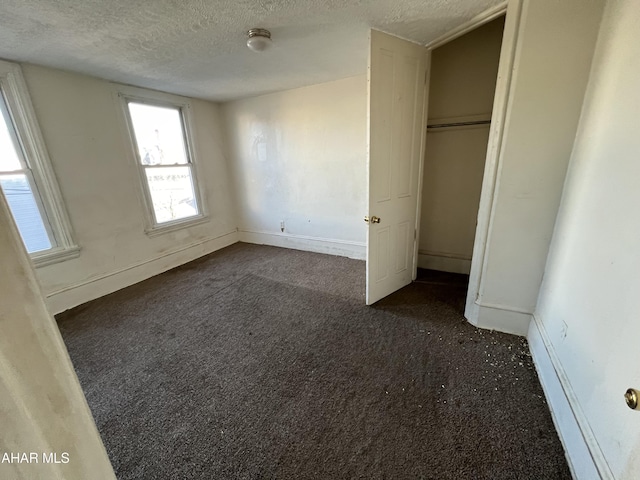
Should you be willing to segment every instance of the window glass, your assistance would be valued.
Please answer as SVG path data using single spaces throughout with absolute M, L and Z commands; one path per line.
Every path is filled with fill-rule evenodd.
M 12 137 L 5 118 L 5 109 L 1 108 L 3 114 L 0 120 L 0 171 L 5 172 L 20 170 L 22 169 L 21 163 L 17 154 L 15 147 L 14 140 Z M 0 99 L 3 105 L 0 105 L 0 107 L 4 107 L 4 99 Z
M 148 104 L 129 100 L 127 106 L 139 165 L 145 185 L 147 198 L 152 210 L 154 226 L 182 220 L 200 215 L 193 169 L 186 138 L 186 132 L 181 107 Z
M 43 209 L 30 168 L 22 157 L 20 148 L 14 126 L 8 113 L 4 99 L 0 97 L 0 144 L 0 184 L 22 239 L 29 253 L 33 253 L 51 249 L 55 246 L 48 221 Z
M 150 192 L 153 202 L 154 211 L 157 223 L 161 223 L 190 217 L 198 214 L 190 168 L 188 167 L 170 167 L 166 168 L 149 168 L 145 169 Z
M 183 129 L 180 110 L 176 108 L 170 108 L 130 102 L 129 108 L 140 160 L 143 165 L 163 165 L 186 164 L 188 160 L 185 146 Z
M 0 175 L 0 184 L 23 241 L 29 253 L 51 249 L 52 245 L 35 197 L 26 175 L 22 174 L 16 175 Z

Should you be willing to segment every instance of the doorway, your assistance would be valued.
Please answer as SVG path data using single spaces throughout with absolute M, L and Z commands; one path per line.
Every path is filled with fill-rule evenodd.
M 371 29 L 368 77 L 368 210 L 365 219 L 369 224 L 367 231 L 366 272 L 366 303 L 371 304 L 408 284 L 417 277 L 419 255 L 423 182 L 426 173 L 424 164 L 429 97 L 428 84 L 432 51 L 501 17 L 504 27 L 499 53 L 498 68 L 494 74 L 494 88 L 491 92 L 495 97 L 491 109 L 490 123 L 483 116 L 470 119 L 485 122 L 489 129 L 483 177 L 480 183 L 480 197 L 474 236 L 472 241 L 473 251 L 470 259 L 467 251 L 466 256 L 458 267 L 470 270 L 464 315 L 471 324 L 479 325 L 483 275 L 486 265 L 485 251 L 490 232 L 495 190 L 511 93 L 511 83 L 517 49 L 522 2 L 516 0 L 508 3 L 504 2 L 480 14 L 424 47 Z M 447 252 L 426 250 L 422 252 L 443 253 Z M 472 83 L 470 89 L 475 90 L 476 86 Z M 469 117 L 469 112 L 460 115 Z M 414 231 L 411 237 L 411 225 Z
M 418 261 L 418 280 L 433 276 L 434 272 L 447 272 L 460 275 L 459 281 L 468 282 L 471 266 L 487 152 L 505 21 L 506 16 L 502 15 L 432 50 L 429 86 L 426 137 L 419 224 Z

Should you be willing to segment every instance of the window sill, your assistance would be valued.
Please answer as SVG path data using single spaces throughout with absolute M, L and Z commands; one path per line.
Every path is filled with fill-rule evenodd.
M 167 233 L 198 225 L 209 222 L 209 218 L 202 215 L 197 216 L 170 222 L 164 223 L 145 230 L 145 232 L 149 237 L 153 237 Z
M 79 257 L 81 249 L 80 247 L 76 245 L 64 248 L 59 247 L 43 252 L 38 252 L 31 255 L 32 262 L 36 268 L 38 268 L 62 262 L 70 259 Z

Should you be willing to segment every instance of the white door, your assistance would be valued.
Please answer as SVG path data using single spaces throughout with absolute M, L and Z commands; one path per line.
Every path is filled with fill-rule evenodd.
M 369 191 L 367 249 L 367 276 L 366 303 L 370 305 L 411 282 L 413 278 L 416 237 L 419 174 L 421 169 L 425 127 L 425 88 L 428 51 L 425 47 L 376 31 L 372 29 L 369 62 L 369 148 L 368 171 Z

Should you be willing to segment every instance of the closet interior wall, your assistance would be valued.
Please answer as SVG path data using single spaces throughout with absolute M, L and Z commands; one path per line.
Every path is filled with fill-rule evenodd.
M 418 267 L 469 275 L 490 125 L 505 17 L 500 17 L 434 50 L 432 54 L 429 90 L 428 123 L 422 196 Z

